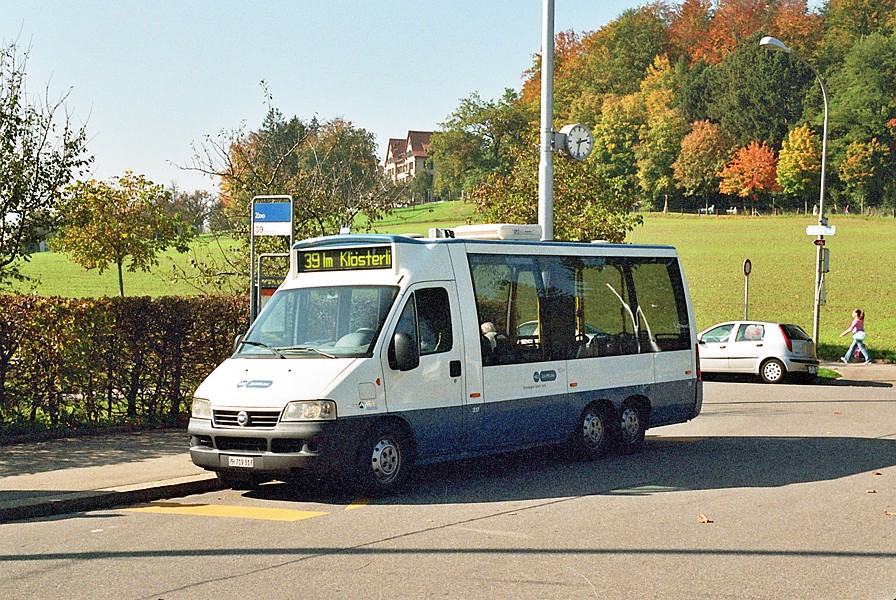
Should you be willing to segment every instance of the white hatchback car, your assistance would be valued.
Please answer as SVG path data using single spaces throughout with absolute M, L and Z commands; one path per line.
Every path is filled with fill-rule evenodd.
M 712 326 L 698 335 L 701 371 L 709 373 L 736 373 L 759 374 L 767 383 L 779 383 L 792 374 L 798 374 L 809 381 L 817 375 L 819 362 L 817 358 L 815 343 L 798 325 L 751 321 L 732 321 Z

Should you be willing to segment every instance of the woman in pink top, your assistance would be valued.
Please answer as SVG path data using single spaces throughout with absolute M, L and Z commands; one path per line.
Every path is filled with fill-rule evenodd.
M 864 325 L 864 312 L 857 308 L 853 313 L 853 319 L 852 323 L 848 329 L 841 333 L 839 337 L 842 337 L 852 332 L 853 337 L 853 341 L 845 355 L 840 360 L 845 363 L 849 362 L 850 357 L 855 349 L 858 348 L 864 358 L 865 365 L 872 362 L 864 343 L 866 335 Z

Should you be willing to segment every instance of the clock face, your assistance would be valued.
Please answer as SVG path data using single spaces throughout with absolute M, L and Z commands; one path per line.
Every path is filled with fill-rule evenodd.
M 576 124 L 569 127 L 566 133 L 566 147 L 571 157 L 577 160 L 582 160 L 588 157 L 593 148 L 593 138 L 589 129 L 581 124 Z

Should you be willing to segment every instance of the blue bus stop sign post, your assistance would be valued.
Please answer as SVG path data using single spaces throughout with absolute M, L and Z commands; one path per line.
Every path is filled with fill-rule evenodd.
M 261 304 L 261 268 L 256 269 L 255 238 L 259 236 L 289 236 L 289 253 L 294 243 L 293 213 L 293 197 L 289 195 L 264 195 L 253 197 L 251 205 L 250 262 L 250 323 L 257 317 Z M 266 253 L 267 258 L 274 255 Z M 289 256 L 289 254 L 280 254 L 280 256 Z

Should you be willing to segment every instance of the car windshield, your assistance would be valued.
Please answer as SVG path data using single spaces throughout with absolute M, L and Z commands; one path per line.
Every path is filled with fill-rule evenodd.
M 344 357 L 360 357 L 371 356 L 372 350 L 397 293 L 395 286 L 339 286 L 280 290 L 275 293 L 239 345 L 235 356 L 244 357 L 303 358 L 328 359 Z

